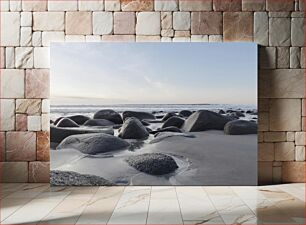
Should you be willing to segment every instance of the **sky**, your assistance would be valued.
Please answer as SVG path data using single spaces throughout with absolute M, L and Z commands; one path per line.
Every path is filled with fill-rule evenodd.
M 51 104 L 248 104 L 257 105 L 257 45 L 253 43 L 122 43 L 100 43 L 51 43 Z

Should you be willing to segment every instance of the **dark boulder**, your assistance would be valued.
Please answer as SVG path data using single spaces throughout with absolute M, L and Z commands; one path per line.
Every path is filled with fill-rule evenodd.
M 191 138 L 195 138 L 195 135 L 186 133 L 170 132 L 160 132 L 156 134 L 155 133 L 155 137 L 154 139 L 150 141 L 150 145 L 151 144 L 157 143 L 167 138 L 174 137 L 182 137 Z
M 112 128 L 96 129 L 90 129 L 72 128 L 64 128 L 52 126 L 50 126 L 50 141 L 52 142 L 59 143 L 69 136 L 74 135 L 80 134 L 95 133 L 104 133 L 112 135 L 114 134 L 114 130 Z
M 101 177 L 93 175 L 76 173 L 76 172 L 69 171 L 51 170 L 50 173 L 50 182 L 51 186 L 107 186 L 114 185 L 114 184 L 107 180 Z
M 227 123 L 224 127 L 224 132 L 229 135 L 236 135 L 253 134 L 257 134 L 257 124 L 253 122 L 242 120 L 235 120 Z
M 146 129 L 150 134 L 152 131 L 152 129 L 148 127 L 146 127 Z
M 56 125 L 57 125 L 58 122 L 63 118 L 65 117 L 60 117 L 56 119 L 53 124 Z
M 141 123 L 145 126 L 149 126 L 150 124 L 148 121 L 144 120 L 142 120 Z
M 112 135 L 100 133 L 96 133 L 94 134 L 85 134 L 73 135 L 68 137 L 61 142 L 57 147 L 57 149 L 71 148 L 76 149 L 85 154 L 95 154 L 102 153 L 119 150 L 128 147 L 130 144 L 124 140 L 121 139 Z
M 108 120 L 104 119 L 89 119 L 91 120 L 87 120 L 84 124 L 84 126 L 110 126 L 114 125 L 114 123 Z
M 245 117 L 245 116 L 242 112 L 238 111 L 236 111 L 235 114 L 237 117 Z
M 158 153 L 148 153 L 144 154 L 135 156 L 132 156 L 126 159 L 126 162 L 131 166 L 139 171 L 149 174 L 154 175 L 162 175 L 171 173 L 175 171 L 178 167 L 178 166 L 175 161 L 172 157 L 164 154 Z
M 103 109 L 105 110 L 101 110 L 95 113 L 93 118 L 96 119 L 105 119 L 110 121 L 116 124 L 122 124 L 123 122 L 122 118 L 121 118 L 120 114 L 113 110 L 109 109 Z
M 233 114 L 227 115 L 225 116 L 230 120 L 236 120 L 240 118 L 238 117 L 234 114 L 232 113 Z
M 193 113 L 191 111 L 187 110 L 183 110 L 179 112 L 179 115 L 183 117 L 188 117 Z
M 226 123 L 230 121 L 231 120 L 227 117 L 211 111 L 205 110 L 199 110 L 191 115 L 184 123 L 182 127 L 183 130 L 187 132 L 196 132 L 210 130 L 223 130 Z
M 154 120 L 156 119 L 154 115 L 150 113 L 146 112 L 142 112 L 130 111 L 124 111 L 122 115 L 124 121 L 128 118 L 133 117 L 139 119 L 140 121 L 145 119 Z
M 79 127 L 79 125 L 75 122 L 72 120 L 68 118 L 63 118 L 55 125 L 58 127 Z
M 90 119 L 89 117 L 82 115 L 75 115 L 71 116 L 66 117 L 72 120 L 78 124 L 79 125 L 83 125 L 86 121 Z
M 221 109 L 221 111 L 220 109 L 218 113 L 221 114 L 225 114 L 225 111 Z
M 153 134 L 156 134 L 162 132 L 173 132 L 182 133 L 182 131 L 178 128 L 173 126 L 169 126 L 171 127 L 168 127 L 156 130 L 157 131 L 152 131 L 149 133 Z
M 165 116 L 162 115 L 155 115 L 156 119 L 161 119 Z
M 180 117 L 174 116 L 172 117 L 171 117 L 166 121 L 165 122 L 162 126 L 162 128 L 170 127 L 173 126 L 179 128 L 181 128 L 184 123 L 185 120 Z
M 165 121 L 174 116 L 176 116 L 175 112 L 170 112 L 166 114 L 162 119 L 162 121 Z
M 146 128 L 137 118 L 132 118 L 134 117 L 126 119 L 120 130 L 119 137 L 123 138 L 124 139 L 144 139 L 148 137 L 149 135 L 149 133 Z

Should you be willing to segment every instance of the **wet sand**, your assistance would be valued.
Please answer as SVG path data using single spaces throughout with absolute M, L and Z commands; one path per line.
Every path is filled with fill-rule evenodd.
M 83 174 L 90 174 L 102 177 L 109 181 L 118 185 L 257 185 L 257 135 L 225 135 L 223 131 L 217 131 L 213 130 L 209 131 L 189 133 L 197 136 L 194 138 L 181 137 L 179 136 L 169 137 L 157 143 L 149 144 L 154 135 L 150 135 L 149 139 L 145 141 L 130 140 L 132 147 L 119 151 L 96 155 L 85 155 L 77 150 L 71 149 L 51 150 L 51 170 L 60 170 L 77 172 Z M 128 156 L 145 153 L 164 153 L 173 157 L 179 167 L 174 173 L 161 176 L 154 176 L 140 172 L 127 164 L 125 160 Z M 151 124 L 155 127 L 159 124 Z

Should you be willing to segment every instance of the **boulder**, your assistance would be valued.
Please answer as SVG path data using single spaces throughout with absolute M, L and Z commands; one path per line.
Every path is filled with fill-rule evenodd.
M 114 125 L 114 123 L 108 120 L 104 119 L 91 119 L 87 120 L 84 124 L 84 126 L 110 126 Z
M 233 113 L 225 116 L 230 120 L 236 120 L 240 118 L 236 116 L 237 115 Z
M 162 119 L 162 121 L 166 121 L 167 120 L 171 117 L 176 116 L 175 112 L 170 112 L 166 114 Z
M 56 125 L 57 125 L 58 122 L 63 118 L 65 117 L 60 117 L 56 119 L 53 124 Z
M 173 127 L 181 128 L 184 123 L 185 120 L 180 117 L 174 116 L 172 117 L 171 117 L 166 121 L 165 122 L 162 126 L 162 128 L 170 127 L 175 126 Z
M 62 128 L 60 127 L 50 126 L 50 142 L 60 143 L 62 141 L 69 136 L 74 135 L 80 134 L 95 133 L 104 133 L 112 135 L 114 134 L 114 130 L 112 128 L 94 129 L 90 129 L 72 128 Z
M 178 128 L 173 126 L 169 126 L 171 127 L 168 127 L 156 130 L 157 131 L 150 131 L 151 134 L 156 134 L 162 132 L 173 132 L 182 133 L 182 131 Z
M 78 124 L 79 125 L 83 125 L 86 121 L 90 119 L 89 117 L 82 115 L 75 115 L 71 116 L 66 117 L 72 120 Z
M 205 110 L 200 110 L 194 113 L 186 119 L 182 127 L 183 130 L 187 132 L 196 132 L 210 130 L 223 130 L 226 123 L 230 121 L 231 120 L 227 117 L 211 111 Z
M 156 134 L 155 133 L 155 137 L 154 139 L 150 141 L 150 145 L 151 144 L 157 143 L 167 138 L 176 136 L 190 138 L 195 138 L 195 135 L 185 133 L 169 132 L 160 132 Z
M 149 135 L 149 133 L 146 128 L 137 118 L 132 118 L 134 117 L 126 119 L 120 130 L 120 132 L 118 136 L 124 139 L 144 139 L 148 137 Z
M 253 122 L 242 120 L 235 120 L 227 123 L 224 127 L 224 132 L 229 135 L 236 135 L 253 134 L 257 134 L 257 124 Z
M 165 116 L 162 115 L 155 115 L 156 119 L 161 119 Z
M 221 114 L 225 114 L 225 111 L 221 109 L 221 111 L 220 109 L 218 113 Z
M 122 124 L 123 122 L 122 118 L 121 118 L 120 114 L 113 110 L 109 109 L 103 109 L 105 110 L 101 110 L 95 113 L 93 118 L 96 119 L 105 119 L 110 121 L 116 124 Z
M 131 166 L 139 171 L 149 174 L 154 175 L 162 175 L 171 173 L 175 171 L 178 167 L 178 166 L 175 161 L 172 157 L 164 154 L 158 153 L 148 153 L 140 155 L 132 156 L 131 156 L 125 160 Z
M 152 131 L 152 129 L 148 127 L 146 127 L 146 129 L 150 134 Z
M 141 123 L 145 126 L 149 126 L 150 124 L 148 121 L 144 120 L 142 120 Z
M 68 118 L 63 118 L 55 125 L 58 127 L 79 127 L 79 125 L 72 120 Z
M 150 113 L 146 112 L 142 112 L 130 111 L 124 111 L 122 115 L 124 121 L 128 118 L 133 117 L 139 119 L 140 121 L 145 119 L 154 120 L 156 119 L 154 115 Z
M 235 113 L 237 117 L 245 117 L 245 116 L 242 112 L 238 111 L 235 112 Z
M 85 134 L 73 135 L 66 138 L 57 146 L 57 149 L 71 148 L 76 149 L 85 154 L 93 154 L 91 155 L 102 153 L 119 150 L 128 147 L 130 144 L 126 141 L 112 135 L 100 133 L 97 133 L 93 134 Z
M 101 177 L 93 175 L 76 173 L 76 172 L 69 171 L 51 170 L 50 173 L 50 182 L 51 186 L 107 186 L 114 185 L 114 184 L 107 180 Z
M 187 110 L 183 110 L 179 112 L 179 115 L 183 117 L 188 117 L 193 113 L 191 111 Z

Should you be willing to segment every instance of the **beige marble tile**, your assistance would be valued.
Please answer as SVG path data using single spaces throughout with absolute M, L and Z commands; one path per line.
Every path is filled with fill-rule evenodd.
M 115 208 L 111 217 L 107 224 L 145 224 L 147 219 L 148 210 L 150 198 L 151 187 L 126 187 L 123 194 Z
M 93 196 L 93 193 L 91 193 L 83 194 L 83 198 L 75 198 L 75 193 L 74 195 L 72 191 L 65 199 L 65 201 L 61 201 L 60 204 L 56 205 L 51 212 L 50 212 L 44 217 L 40 220 L 40 224 L 75 224 L 88 203 Z
M 147 223 L 150 224 L 181 224 L 183 223 L 180 211 L 180 208 L 176 193 L 175 187 L 152 187 L 150 203 L 148 216 Z
M 21 208 L 33 199 L 29 198 L 20 198 L 14 199 L 6 198 L 1 200 L 0 205 L 1 222 L 8 218 L 11 215 L 16 211 Z
M 305 197 L 305 187 L 306 185 L 303 183 L 299 183 L 297 184 L 286 184 L 278 185 L 278 189 L 279 189 L 291 195 L 300 200 L 305 202 L 306 198 Z
M 208 223 L 211 221 L 216 221 L 220 220 L 220 218 L 217 212 L 217 211 L 211 202 L 208 196 L 202 187 L 176 187 L 177 196 L 179 203 L 183 220 L 186 221 L 205 221 Z
M 25 183 L 2 183 L 0 184 L 1 190 L 0 196 L 2 200 L 3 199 L 9 195 L 13 193 L 18 191 L 27 186 L 27 184 Z
M 42 199 L 33 199 L 6 219 L 2 222 L 5 224 L 12 224 L 27 223 L 31 224 L 39 222 L 42 218 L 46 215 L 63 200 L 60 199 L 56 201 L 49 201 Z
M 41 193 L 45 191 L 49 188 L 49 184 L 27 184 L 27 185 L 23 187 L 19 190 L 7 196 L 7 198 L 13 199 L 18 198 L 34 198 L 40 194 Z
M 124 190 L 124 187 L 100 187 L 91 200 L 88 202 L 86 207 L 84 211 L 83 211 L 76 224 L 106 224 L 109 220 L 114 210 L 117 203 L 121 197 Z

